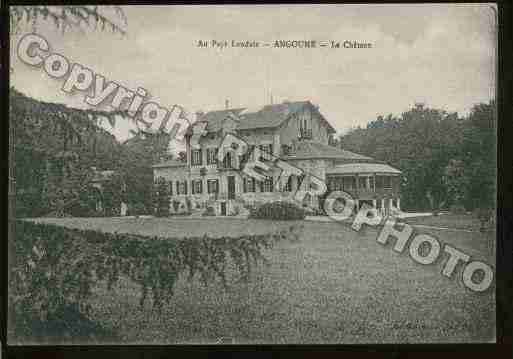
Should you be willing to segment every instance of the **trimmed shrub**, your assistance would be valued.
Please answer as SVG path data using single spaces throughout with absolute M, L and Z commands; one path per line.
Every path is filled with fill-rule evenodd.
M 143 203 L 137 202 L 136 202 L 132 204 L 128 204 L 128 215 L 144 215 L 148 214 L 149 211 L 146 208 Z
M 300 220 L 304 219 L 306 215 L 305 210 L 290 202 L 278 201 L 280 202 L 276 202 L 266 203 L 261 205 L 254 209 L 250 209 L 250 213 L 249 218 L 260 219 L 288 220 Z
M 215 216 L 215 211 L 213 207 L 211 206 L 207 206 L 205 210 L 202 214 L 202 216 Z
M 9 223 L 15 236 L 9 238 L 10 265 L 9 270 L 9 318 L 15 337 L 24 341 L 35 341 L 39 343 L 71 342 L 108 340 L 117 336 L 116 330 L 102 325 L 95 320 L 91 300 L 94 295 L 94 286 L 107 283 L 107 291 L 116 291 L 116 285 L 122 276 L 139 285 L 139 305 L 142 311 L 146 302 L 151 300 L 153 309 L 161 311 L 164 305 L 168 305 L 173 296 L 177 280 L 183 275 L 189 283 L 197 278 L 205 285 L 218 280 L 227 290 L 231 279 L 248 281 L 256 265 L 267 262 L 265 254 L 278 241 L 298 236 L 298 232 L 294 225 L 280 231 L 256 235 L 243 235 L 236 237 L 211 238 L 206 234 L 200 237 L 174 238 L 151 237 L 132 234 L 104 233 L 94 230 L 81 230 L 20 220 Z M 232 264 L 238 274 L 227 276 L 228 269 Z

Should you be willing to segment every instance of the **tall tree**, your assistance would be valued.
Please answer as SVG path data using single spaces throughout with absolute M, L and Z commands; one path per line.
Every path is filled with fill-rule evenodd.
M 403 170 L 403 181 L 401 186 L 403 207 L 415 210 L 433 209 L 438 210 L 440 206 L 447 206 L 447 186 L 443 183 L 445 169 L 450 160 L 458 156 L 462 139 L 462 122 L 456 113 L 449 113 L 443 110 L 429 108 L 422 104 L 417 104 L 399 117 L 391 115 L 385 117 L 381 116 L 368 124 L 366 128 L 357 128 L 340 137 L 339 141 L 342 148 L 368 155 L 378 160 L 384 161 Z
M 11 32 L 15 32 L 24 26 L 31 26 L 33 31 L 41 21 L 51 21 L 56 27 L 64 32 L 69 29 L 74 28 L 74 29 L 91 28 L 104 30 L 109 29 L 114 32 L 125 34 L 125 30 L 122 26 L 127 24 L 127 20 L 123 11 L 119 6 L 44 6 L 9 6 Z M 103 10 L 110 10 L 114 13 L 114 17 L 105 15 Z M 120 19 L 121 23 L 116 22 Z

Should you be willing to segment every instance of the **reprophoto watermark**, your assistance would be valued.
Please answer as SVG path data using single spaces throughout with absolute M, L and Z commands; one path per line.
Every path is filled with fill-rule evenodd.
M 356 209 L 356 202 L 349 193 L 342 191 L 334 191 L 329 193 L 323 203 L 323 207 L 326 214 L 335 221 L 346 221 L 352 219 L 351 228 L 356 231 L 360 231 L 364 224 L 374 227 L 382 225 L 377 238 L 378 243 L 386 245 L 391 238 L 395 238 L 394 252 L 402 253 L 408 247 L 409 254 L 413 261 L 422 265 L 434 264 L 441 256 L 443 252 L 449 256 L 443 267 L 441 274 L 450 279 L 455 272 L 458 265 L 463 264 L 462 283 L 469 289 L 475 292 L 483 292 L 491 286 L 494 276 L 494 272 L 491 266 L 483 262 L 471 260 L 471 256 L 450 245 L 441 243 L 438 239 L 429 234 L 413 234 L 413 227 L 406 223 L 401 223 L 402 229 L 396 228 L 400 226 L 393 216 L 383 215 L 375 208 L 364 203 L 360 209 Z M 302 179 L 309 177 L 304 187 L 301 180 L 295 192 L 291 192 L 289 199 L 301 204 L 307 195 L 320 197 L 327 193 L 327 186 L 323 180 L 296 167 L 271 154 L 263 151 L 257 147 L 252 148 L 243 140 L 232 134 L 227 134 L 223 139 L 218 154 L 218 161 L 223 162 L 228 158 L 232 167 L 241 170 L 243 174 L 258 181 L 264 181 L 272 175 L 273 171 L 279 171 L 278 180 L 275 185 L 275 190 L 280 190 L 285 186 L 292 175 Z M 199 146 L 198 142 L 194 140 L 193 148 Z M 201 134 L 204 127 L 196 126 Z

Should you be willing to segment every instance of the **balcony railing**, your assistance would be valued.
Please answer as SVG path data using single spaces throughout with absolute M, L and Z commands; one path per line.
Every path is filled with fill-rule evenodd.
M 233 161 L 230 161 L 225 163 L 225 161 L 218 163 L 217 168 L 219 170 L 230 170 L 237 169 L 234 164 Z

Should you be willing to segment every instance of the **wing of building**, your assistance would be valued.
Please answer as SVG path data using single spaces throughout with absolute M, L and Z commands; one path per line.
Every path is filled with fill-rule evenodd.
M 186 162 L 170 161 L 155 164 L 153 168 L 155 181 L 159 180 L 168 182 L 171 197 L 170 206 L 171 212 L 183 210 L 187 201 L 189 207 L 201 209 L 211 206 L 217 215 L 236 214 L 241 205 L 283 200 L 292 200 L 294 193 L 299 190 L 306 192 L 315 187 L 316 179 L 326 182 L 328 191 L 343 190 L 351 194 L 359 206 L 366 203 L 386 212 L 393 208 L 400 209 L 399 183 L 401 171 L 386 164 L 365 156 L 328 145 L 330 138 L 336 131 L 316 107 L 310 101 L 298 101 L 264 106 L 258 109 L 233 108 L 209 112 L 201 115 L 187 131 L 186 140 Z M 218 161 L 218 152 L 226 134 L 231 134 L 244 141 L 248 146 L 248 154 L 239 158 L 229 151 L 222 161 Z M 265 174 L 265 179 L 260 181 L 245 175 L 241 170 L 246 163 L 257 160 L 267 164 L 270 169 Z M 278 159 L 302 170 L 303 175 L 292 175 L 285 180 L 280 175 L 283 171 L 275 165 Z M 304 206 L 319 208 L 324 197 L 306 195 L 302 201 Z M 255 148 L 260 154 L 257 159 Z

